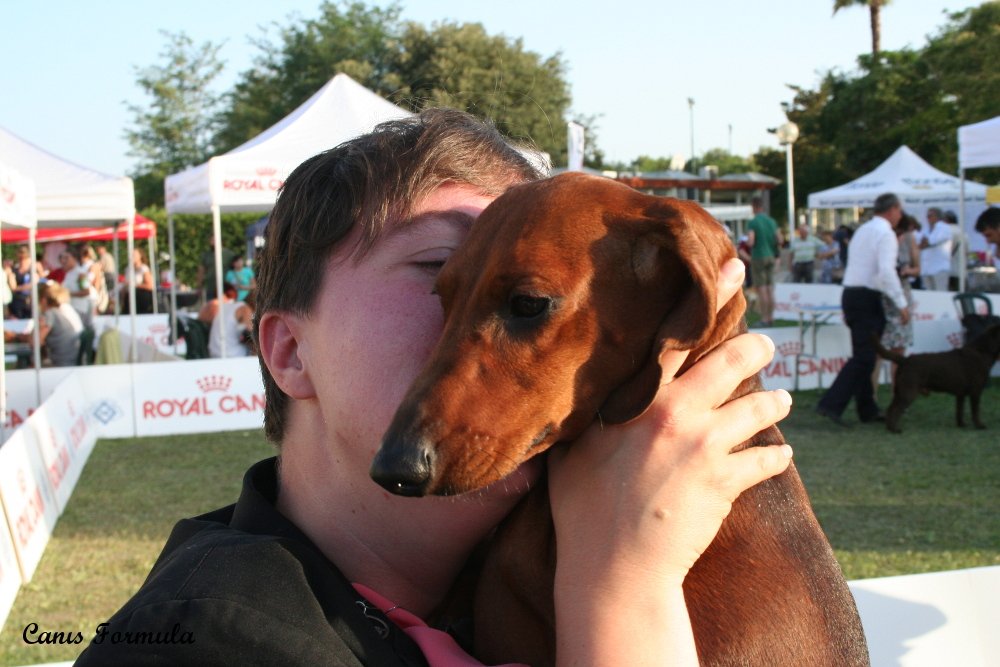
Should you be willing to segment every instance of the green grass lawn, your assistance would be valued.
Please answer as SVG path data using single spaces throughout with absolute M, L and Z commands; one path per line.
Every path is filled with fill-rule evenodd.
M 853 424 L 852 429 L 841 428 L 812 414 L 819 392 L 797 392 L 792 414 L 782 425 L 817 514 L 849 579 L 884 576 L 1000 564 L 1000 427 L 1000 384 L 995 380 L 983 399 L 983 418 L 991 430 L 957 429 L 953 424 L 953 398 L 939 394 L 919 400 L 904 417 L 902 436 L 889 434 L 882 425 Z M 144 580 L 174 522 L 235 501 L 247 465 L 273 453 L 257 431 L 99 442 L 93 453 L 30 585 L 23 587 L 0 637 L 0 665 L 17 665 L 74 658 L 81 647 L 25 645 L 20 633 L 32 621 L 44 629 L 83 633 L 88 640 L 97 625 L 113 613 Z M 882 405 L 889 400 L 883 387 Z

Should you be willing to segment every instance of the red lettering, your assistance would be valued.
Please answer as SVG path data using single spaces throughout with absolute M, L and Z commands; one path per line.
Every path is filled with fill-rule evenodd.
M 155 417 L 155 404 L 151 401 L 144 401 L 142 405 L 142 414 L 143 418 L 150 418 Z

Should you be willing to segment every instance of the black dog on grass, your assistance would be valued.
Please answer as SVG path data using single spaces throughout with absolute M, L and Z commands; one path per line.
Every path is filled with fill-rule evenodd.
M 992 366 L 1000 354 L 1000 325 L 993 325 L 973 340 L 961 348 L 945 352 L 918 354 L 905 356 L 889 351 L 876 342 L 879 355 L 897 364 L 892 402 L 886 414 L 886 422 L 889 432 L 901 433 L 900 422 L 903 413 L 920 394 L 926 395 L 933 391 L 949 393 L 956 396 L 956 422 L 959 427 L 964 426 L 964 402 L 967 395 L 970 400 L 973 424 L 979 429 L 986 428 L 980 418 L 980 397 L 987 383 Z

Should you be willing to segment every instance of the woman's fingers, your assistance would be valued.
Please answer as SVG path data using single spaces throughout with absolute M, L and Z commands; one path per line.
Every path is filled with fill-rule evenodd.
M 718 426 L 714 429 L 712 445 L 720 442 L 723 447 L 734 442 L 743 442 L 751 438 L 763 429 L 767 428 L 788 416 L 792 403 L 792 397 L 785 389 L 772 391 L 761 391 L 748 394 L 723 405 L 716 410 L 713 417 Z
M 742 381 L 752 376 L 766 366 L 774 356 L 774 343 L 768 337 L 758 334 L 742 334 L 724 342 L 700 359 L 681 376 L 671 380 L 660 391 L 669 391 L 676 394 L 674 402 L 678 408 L 705 409 L 716 408 L 725 402 Z
M 732 501 L 741 493 L 747 489 L 763 481 L 781 473 L 788 467 L 792 457 L 792 449 L 788 444 L 760 447 L 753 447 L 728 455 L 727 462 L 731 468 L 729 481 Z

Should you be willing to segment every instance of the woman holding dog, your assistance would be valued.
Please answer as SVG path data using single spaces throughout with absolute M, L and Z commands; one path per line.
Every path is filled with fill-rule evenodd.
M 93 643 L 78 664 L 192 663 L 437 665 L 444 650 L 456 665 L 479 665 L 464 651 L 463 612 L 451 597 L 476 550 L 532 484 L 547 474 L 559 547 L 555 590 L 559 664 L 698 664 L 682 588 L 685 575 L 712 540 L 738 493 L 788 467 L 789 447 L 765 447 L 732 454 L 731 448 L 789 413 L 788 392 L 759 392 L 722 405 L 738 384 L 769 362 L 774 347 L 766 337 L 749 334 L 731 339 L 675 379 L 685 354 L 672 351 L 663 356 L 664 380 L 654 404 L 641 417 L 619 427 L 593 425 L 572 448 L 550 452 L 547 468 L 537 456 L 508 478 L 481 491 L 452 497 L 407 498 L 387 493 L 370 479 L 368 470 L 389 421 L 442 331 L 442 309 L 433 291 L 437 272 L 482 210 L 509 185 L 539 177 L 537 169 L 492 128 L 459 111 L 431 110 L 394 122 L 307 161 L 289 176 L 270 219 L 267 244 L 258 264 L 256 333 L 266 394 L 265 430 L 280 454 L 249 469 L 237 504 L 179 524 L 142 589 L 109 621 L 109 632 L 138 632 L 178 626 L 196 641 L 155 646 Z M 723 266 L 717 292 L 720 307 L 741 288 L 742 263 L 734 259 Z

